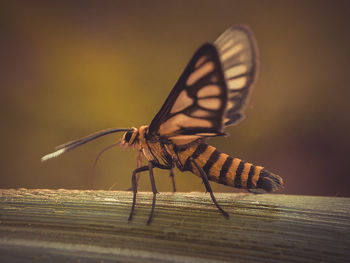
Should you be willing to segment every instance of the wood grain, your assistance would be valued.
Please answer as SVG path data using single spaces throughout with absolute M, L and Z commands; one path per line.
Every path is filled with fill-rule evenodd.
M 208 194 L 200 193 L 162 193 L 158 195 L 155 216 L 151 225 L 146 225 L 152 197 L 151 193 L 139 192 L 135 215 L 132 222 L 127 221 L 132 196 L 131 192 L 111 191 L 100 191 L 23 189 L 13 190 L 0 190 L 0 262 L 27 262 L 31 261 L 46 262 L 315 262 L 350 262 L 350 198 L 299 196 L 216 193 L 217 200 L 230 215 L 230 219 L 225 219 L 215 208 Z

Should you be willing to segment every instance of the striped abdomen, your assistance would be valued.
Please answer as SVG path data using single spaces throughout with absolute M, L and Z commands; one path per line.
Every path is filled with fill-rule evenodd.
M 195 145 L 188 149 L 178 154 L 184 164 L 184 168 L 191 171 L 200 177 L 200 174 L 196 167 L 188 160 L 191 156 L 199 166 L 205 171 L 208 176 L 209 180 L 222 184 L 232 186 L 238 188 L 250 189 L 261 188 L 269 192 L 280 188 L 283 183 L 281 178 L 277 175 L 271 173 L 260 166 L 256 166 L 249 163 L 220 152 L 213 147 L 202 142 L 201 144 Z

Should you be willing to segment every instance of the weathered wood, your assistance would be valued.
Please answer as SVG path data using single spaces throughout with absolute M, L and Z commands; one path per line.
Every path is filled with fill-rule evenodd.
M 21 262 L 25 261 L 62 262 L 204 262 L 220 261 L 247 262 L 350 262 L 350 198 L 272 195 L 230 194 L 216 194 L 218 201 L 230 215 L 228 221 L 219 213 L 212 203 L 208 194 L 200 193 L 162 193 L 158 195 L 155 216 L 151 225 L 145 225 L 150 211 L 151 193 L 139 193 L 134 220 L 128 223 L 127 219 L 132 197 L 131 192 L 103 191 L 54 190 L 38 189 L 34 190 L 21 189 L 17 190 L 0 190 L 0 262 Z

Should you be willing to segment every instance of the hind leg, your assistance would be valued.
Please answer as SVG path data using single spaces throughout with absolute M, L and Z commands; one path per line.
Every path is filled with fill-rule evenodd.
M 196 163 L 194 159 L 190 157 L 189 159 L 196 167 L 199 171 L 204 184 L 206 188 L 207 192 L 209 192 L 209 193 L 211 197 L 213 202 L 218 209 L 223 215 L 224 217 L 228 218 L 229 216 L 229 214 L 221 208 L 221 207 L 217 202 L 210 185 L 208 179 L 208 177 L 204 170 Z

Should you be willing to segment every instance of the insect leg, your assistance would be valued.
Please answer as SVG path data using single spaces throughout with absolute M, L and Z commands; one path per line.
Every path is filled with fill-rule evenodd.
M 170 170 L 170 176 L 172 177 L 173 181 L 173 186 L 174 192 L 176 191 L 174 179 L 174 175 L 172 167 L 170 166 L 163 165 L 159 163 L 152 161 L 154 162 L 149 162 L 149 167 L 151 184 L 152 188 L 153 196 L 152 208 L 151 213 L 147 222 L 148 225 L 151 221 L 153 216 L 156 200 L 156 194 L 158 193 L 156 187 L 154 178 L 153 173 L 153 167 L 157 168 L 162 169 Z
M 153 195 L 152 205 L 151 212 L 148 219 L 147 224 L 150 224 L 151 221 L 154 213 L 154 210 L 156 202 L 156 195 L 158 192 L 156 188 L 155 181 L 153 173 L 153 163 L 151 162 L 149 162 L 148 167 L 150 179 Z
M 256 195 L 259 194 L 265 194 L 265 192 L 260 191 L 256 190 L 248 189 L 246 190 L 251 193 Z
M 165 165 L 163 165 L 159 163 L 153 161 L 153 163 L 152 161 L 153 167 L 161 169 L 170 170 L 170 176 L 172 180 L 173 192 L 176 192 L 176 189 L 174 176 L 173 167 Z
M 164 165 L 154 161 L 151 161 L 151 162 L 153 166 L 153 167 L 166 170 L 170 170 L 171 167 L 166 165 Z
M 142 165 L 142 159 L 143 155 L 141 150 L 140 150 L 137 155 L 137 168 L 140 168 Z M 136 181 L 137 185 L 140 177 L 140 175 L 138 172 L 136 175 Z
M 173 168 L 171 166 L 170 171 L 170 177 L 172 181 L 173 191 L 174 192 L 176 192 L 176 188 L 174 174 Z
M 143 166 L 134 170 L 132 174 L 132 178 L 131 183 L 132 181 L 133 200 L 131 209 L 128 220 L 129 222 L 130 220 L 131 222 L 134 211 L 134 210 L 136 203 L 137 185 L 137 183 L 136 174 L 140 172 L 145 171 L 149 169 L 149 166 Z
M 137 168 L 140 168 L 142 165 L 142 151 L 139 151 L 137 157 Z M 138 185 L 138 182 L 140 177 L 140 173 L 137 173 L 136 176 L 136 185 Z M 131 191 L 133 188 L 132 186 L 125 191 Z
M 210 195 L 215 205 L 218 209 L 223 215 L 224 217 L 228 218 L 229 216 L 229 214 L 221 208 L 219 204 L 217 202 L 210 185 L 208 179 L 207 175 L 203 169 L 196 163 L 194 159 L 190 157 L 189 159 L 196 167 L 200 173 L 202 179 L 207 191 Z
M 153 216 L 156 200 L 156 197 L 157 191 L 153 174 L 153 167 L 159 168 L 162 169 L 170 169 L 169 167 L 155 162 L 149 162 L 148 166 L 143 166 L 138 168 L 133 171 L 132 175 L 132 179 L 131 181 L 132 185 L 131 189 L 133 192 L 133 200 L 131 209 L 130 214 L 128 220 L 131 221 L 133 216 L 136 203 L 137 185 L 137 175 L 141 172 L 149 170 L 150 172 L 150 176 L 151 184 L 153 195 L 152 208 L 151 213 L 147 222 L 148 225 L 151 221 Z

